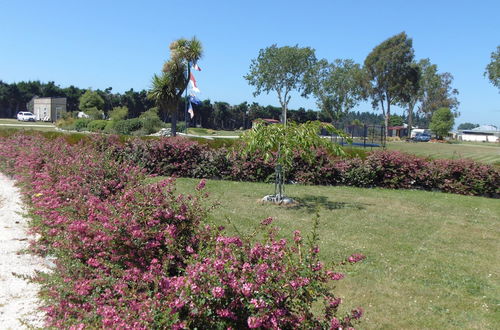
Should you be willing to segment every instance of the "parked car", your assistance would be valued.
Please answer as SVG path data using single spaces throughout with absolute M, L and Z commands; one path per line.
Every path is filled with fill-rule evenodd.
M 416 142 L 429 142 L 431 139 L 431 135 L 430 135 L 426 133 L 417 133 L 415 137 L 412 139 Z
M 17 115 L 17 120 L 20 121 L 35 121 L 36 119 L 35 115 L 33 113 L 29 112 L 19 112 Z

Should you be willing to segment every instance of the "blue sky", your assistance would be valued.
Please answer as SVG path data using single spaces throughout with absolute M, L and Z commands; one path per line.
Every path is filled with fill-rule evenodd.
M 138 90 L 149 88 L 152 74 L 159 72 L 168 55 L 168 44 L 176 38 L 197 36 L 204 45 L 204 58 L 198 63 L 204 70 L 196 75 L 201 93 L 199 97 L 236 104 L 245 101 L 279 106 L 277 98 L 274 94 L 252 97 L 253 90 L 242 77 L 248 72 L 251 59 L 257 57 L 259 49 L 275 44 L 309 46 L 316 49 L 317 58 L 325 58 L 331 61 L 337 58 L 351 58 L 360 64 L 375 46 L 392 35 L 405 31 L 413 40 L 416 59 L 428 58 L 439 67 L 440 72 L 450 72 L 455 78 L 453 86 L 458 89 L 461 115 L 456 122 L 470 122 L 500 126 L 500 92 L 482 75 L 492 53 L 500 43 L 500 0 L 465 1 L 461 0 L 407 1 L 375 1 L 369 0 L 347 1 L 177 1 L 173 0 L 153 1 L 0 1 L 0 79 L 8 83 L 29 80 L 54 81 L 63 87 L 70 85 L 103 89 L 111 86 L 115 92 L 122 92 L 131 88 Z M 305 99 L 294 94 L 289 108 L 316 109 L 314 98 Z M 371 111 L 370 103 L 362 103 L 354 110 Z

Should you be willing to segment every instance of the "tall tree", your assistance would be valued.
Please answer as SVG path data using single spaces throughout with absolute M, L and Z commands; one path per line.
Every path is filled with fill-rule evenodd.
M 368 83 L 367 85 L 367 91 L 372 99 L 372 104 L 376 109 L 379 105 L 385 118 L 386 134 L 391 111 L 391 105 L 397 104 L 407 98 L 407 81 L 412 79 L 412 63 L 414 59 L 414 53 L 412 45 L 412 39 L 408 38 L 404 31 L 386 40 L 374 48 L 365 60 L 364 66 Z
M 420 93 L 419 91 L 420 104 L 419 111 L 424 114 L 430 119 L 435 111 L 440 108 L 448 108 L 453 112 L 455 117 L 459 116 L 458 108 L 459 102 L 456 96 L 459 94 L 458 90 L 452 87 L 453 77 L 450 73 L 446 72 L 442 73 L 438 73 L 437 65 L 431 64 L 429 59 L 424 59 L 418 62 L 419 64 L 422 75 L 420 82 Z
M 104 106 L 105 103 L 103 98 L 96 92 L 91 90 L 92 89 L 88 89 L 80 98 L 79 103 L 79 108 L 81 111 L 85 111 L 92 108 L 96 108 L 98 110 L 103 110 Z
M 363 91 L 361 82 L 362 72 L 360 66 L 350 59 L 336 59 L 333 63 L 329 63 L 325 60 L 319 61 L 317 73 L 314 78 L 313 89 L 313 93 L 317 99 L 317 103 L 320 108 L 330 119 L 332 123 L 339 120 L 348 112 L 358 104 L 362 98 Z
M 421 90 L 420 86 L 421 80 L 421 67 L 416 63 L 412 63 L 410 69 L 407 79 L 404 85 L 404 91 L 402 94 L 402 98 L 398 101 L 399 105 L 403 107 L 407 106 L 408 118 L 408 125 L 407 136 L 410 137 L 413 124 L 413 119 L 414 111 L 415 107 L 421 96 Z
M 312 75 L 315 63 L 317 62 L 314 49 L 307 47 L 301 48 L 297 45 L 293 47 L 289 46 L 279 47 L 275 44 L 271 46 L 260 50 L 257 58 L 252 60 L 249 73 L 244 76 L 250 85 L 255 87 L 255 91 L 252 95 L 256 96 L 264 92 L 267 94 L 271 92 L 276 92 L 282 109 L 281 121 L 286 125 L 288 105 L 290 101 L 292 91 L 300 92 L 303 96 L 307 96 L 311 91 L 307 83 Z
M 172 135 L 176 137 L 177 129 L 177 124 L 178 114 L 177 109 L 183 93 L 187 89 L 189 81 L 190 69 L 191 65 L 197 62 L 202 57 L 202 47 L 201 42 L 194 37 L 190 40 L 182 38 L 175 41 L 170 44 L 170 59 L 164 63 L 162 75 L 154 75 L 151 89 L 148 96 L 150 99 L 154 100 L 162 112 L 167 112 L 171 115 L 172 121 Z
M 491 62 L 486 66 L 486 70 L 484 73 L 485 76 L 487 76 L 491 83 L 498 88 L 500 93 L 500 46 L 498 46 L 496 50 L 497 51 L 492 52 L 491 55 Z

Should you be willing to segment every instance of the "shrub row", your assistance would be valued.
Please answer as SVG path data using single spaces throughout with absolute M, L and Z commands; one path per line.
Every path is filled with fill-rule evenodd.
M 33 247 L 37 252 L 57 257 L 54 271 L 36 278 L 42 285 L 48 327 L 77 329 L 92 328 L 146 329 L 153 328 L 185 329 L 190 328 L 336 328 L 350 327 L 362 315 L 361 308 L 339 314 L 340 299 L 329 290 L 328 281 L 341 279 L 343 275 L 326 269 L 318 258 L 317 239 L 304 244 L 300 233 L 296 232 L 292 242 L 276 239 L 276 229 L 271 227 L 272 218 L 263 220 L 261 226 L 268 232 L 260 242 L 226 235 L 222 228 L 212 228 L 203 222 L 207 208 L 204 201 L 204 180 L 196 187 L 194 195 L 176 195 L 171 178 L 151 185 L 142 185 L 145 178 L 144 169 L 134 165 L 140 154 L 148 155 L 155 164 L 142 164 L 151 169 L 192 175 L 197 169 L 190 162 L 220 162 L 204 154 L 207 150 L 195 144 L 172 140 L 163 140 L 153 145 L 136 139 L 124 145 L 115 138 L 96 138 L 71 145 L 61 138 L 51 140 L 40 137 L 17 134 L 0 140 L 0 170 L 17 178 L 33 217 L 32 229 L 40 237 Z M 156 152 L 172 146 L 170 158 L 160 160 Z M 351 263 L 363 258 L 354 254 L 344 262 Z M 168 161 L 175 163 L 172 167 L 165 167 Z
M 286 174 L 287 181 L 308 184 L 331 185 L 344 185 L 360 187 L 380 187 L 396 189 L 413 189 L 436 190 L 458 194 L 496 197 L 500 197 L 500 171 L 495 167 L 465 159 L 455 160 L 428 160 L 401 152 L 380 150 L 369 153 L 364 159 L 358 157 L 342 158 L 332 156 L 323 150 L 317 150 L 315 162 L 311 164 L 307 163 L 297 153 L 292 167 Z M 134 139 L 126 141 L 123 145 L 115 146 L 115 153 L 118 158 L 129 160 L 145 168 L 151 173 L 158 175 L 204 178 L 219 178 L 231 180 L 270 182 L 274 180 L 274 160 L 266 162 L 263 156 L 258 153 L 243 157 L 236 149 L 210 148 L 203 144 L 180 138 L 166 138 L 158 140 L 144 140 Z

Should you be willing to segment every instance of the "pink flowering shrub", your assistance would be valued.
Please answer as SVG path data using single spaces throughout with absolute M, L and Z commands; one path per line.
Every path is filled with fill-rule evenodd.
M 171 279 L 171 284 L 166 292 L 171 308 L 171 317 L 160 326 L 189 329 L 195 328 L 236 329 L 249 328 L 290 329 L 301 328 L 334 329 L 352 326 L 362 315 L 362 309 L 357 309 L 340 318 L 338 308 L 342 300 L 333 294 L 326 283 L 343 278 L 343 274 L 327 270 L 318 257 L 319 249 L 315 244 L 316 240 L 311 240 L 309 244 L 304 244 L 300 232 L 296 232 L 292 244 L 283 239 L 276 239 L 276 229 L 269 229 L 265 239 L 257 243 L 253 243 L 246 239 L 224 236 L 222 232 L 213 230 L 207 232 L 211 237 L 204 240 L 210 243 L 192 257 L 183 275 Z M 322 312 L 313 313 L 313 304 L 321 304 Z M 266 219 L 261 226 L 268 226 L 271 222 Z
M 145 172 L 123 156 L 123 144 L 112 137 L 105 140 L 93 138 L 71 145 L 62 138 L 50 140 L 42 137 L 18 134 L 0 140 L 0 169 L 18 179 L 33 218 L 32 229 L 40 238 L 33 246 L 34 251 L 56 257 L 54 272 L 39 275 L 37 279 L 42 285 L 48 327 L 77 329 L 92 328 L 146 329 L 153 328 L 259 328 L 337 328 L 350 326 L 362 316 L 362 309 L 356 309 L 347 315 L 339 316 L 340 298 L 333 295 L 327 285 L 328 281 L 341 279 L 343 274 L 327 270 L 319 260 L 314 238 L 308 246 L 304 244 L 300 233 L 296 232 L 292 244 L 276 238 L 272 229 L 263 241 L 257 243 L 238 237 L 227 237 L 222 229 L 213 229 L 203 223 L 207 208 L 204 202 L 204 180 L 198 184 L 193 195 L 179 195 L 175 193 L 172 178 L 144 186 Z M 321 313 L 313 313 L 312 305 L 316 303 L 324 305 Z M 261 226 L 269 226 L 272 220 L 266 218 Z

